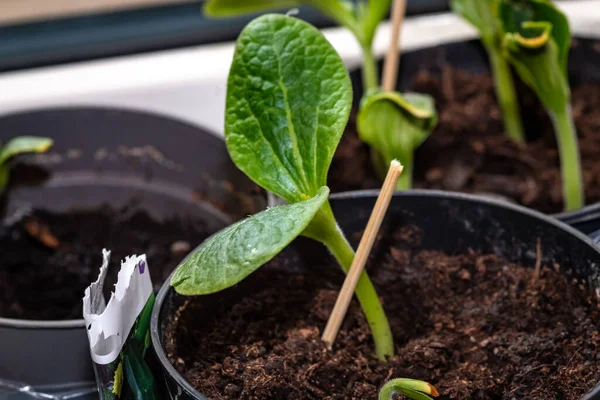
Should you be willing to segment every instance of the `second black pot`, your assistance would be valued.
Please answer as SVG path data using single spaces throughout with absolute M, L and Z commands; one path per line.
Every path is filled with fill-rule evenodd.
M 11 172 L 11 185 L 5 195 L 3 223 L 30 208 L 55 212 L 96 209 L 106 203 L 116 209 L 126 206 L 146 212 L 157 221 L 174 218 L 186 219 L 193 218 L 204 222 L 207 231 L 213 232 L 248 214 L 265 207 L 263 195 L 255 191 L 255 186 L 231 163 L 223 141 L 205 130 L 174 120 L 150 114 L 116 109 L 94 108 L 63 108 L 14 114 L 0 119 L 0 138 L 3 143 L 15 136 L 24 135 L 50 136 L 55 144 L 46 154 L 26 155 L 18 158 Z M 74 384 L 94 381 L 84 320 L 38 321 L 0 318 L 0 379 L 22 382 L 43 390 L 49 387 L 66 388 Z M 91 257 L 97 256 L 99 272 L 102 248 L 90 249 Z
M 573 269 L 562 271 L 591 289 L 600 290 L 600 252 L 591 239 L 572 228 L 548 216 L 522 207 L 480 197 L 454 193 L 431 191 L 414 191 L 395 194 L 382 226 L 383 233 L 396 227 L 415 225 L 424 232 L 422 248 L 452 253 L 463 252 L 469 249 L 497 255 L 526 266 L 534 266 L 536 258 L 536 242 L 539 237 L 544 250 L 543 262 L 555 262 Z M 167 281 L 161 288 L 154 307 L 151 324 L 152 343 L 164 375 L 167 388 L 168 398 L 175 400 L 192 399 L 207 399 L 204 395 L 195 390 L 172 366 L 165 353 L 165 330 L 169 321 L 173 320 L 175 311 L 181 306 L 185 298 L 176 294 Z M 333 195 L 331 205 L 338 221 L 344 231 L 351 232 L 361 231 L 365 226 L 377 196 L 377 192 L 368 191 Z M 600 385 L 590 390 L 581 400 L 600 400 Z M 310 262 L 303 264 L 303 257 L 298 257 L 298 265 L 294 265 L 294 271 L 308 270 Z M 228 289 L 229 295 L 236 292 L 237 288 Z

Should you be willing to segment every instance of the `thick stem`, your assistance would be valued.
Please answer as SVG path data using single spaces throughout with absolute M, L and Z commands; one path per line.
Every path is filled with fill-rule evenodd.
M 393 338 L 386 315 L 373 285 L 367 274 L 363 271 L 355 290 L 356 296 L 361 306 L 372 333 L 377 357 L 384 362 L 393 356 L 394 352 Z M 345 272 L 349 271 L 355 255 L 353 248 L 348 242 L 336 222 L 328 201 L 303 233 L 303 235 L 321 242 L 328 248 Z
M 372 51 L 372 43 L 366 44 L 361 44 L 363 55 L 363 67 L 362 72 L 363 88 L 363 92 L 367 92 L 369 90 L 374 89 L 378 87 L 378 80 L 377 65 L 374 57 Z
M 411 158 L 410 160 L 402 160 L 403 170 L 401 174 L 396 187 L 397 190 L 408 190 L 412 188 L 413 162 Z
M 508 137 L 515 142 L 520 143 L 525 143 L 525 137 L 519 110 L 519 107 L 513 80 L 509 64 L 507 60 L 503 58 L 499 51 L 492 46 L 486 46 L 494 76 L 496 93 L 498 101 L 502 111 L 504 120 L 504 127 Z
M 394 352 L 394 345 L 391 330 L 386 316 L 380 301 L 373 285 L 367 274 L 363 271 L 356 287 L 355 292 L 357 298 L 362 308 L 372 333 L 375 345 L 376 355 L 380 360 L 385 361 L 393 356 Z M 342 267 L 346 273 L 350 268 L 355 254 L 353 249 L 339 229 L 336 229 L 337 234 L 331 235 L 325 244 Z
M 570 103 L 563 110 L 557 111 L 550 111 L 550 115 L 555 129 L 559 149 L 565 210 L 569 211 L 583 207 L 584 203 L 584 198 L 578 141 L 575 128 L 572 117 Z
M 399 160 L 402 164 L 403 170 L 397 183 L 396 190 L 408 190 L 412 188 L 413 161 L 412 154 L 406 154 Z M 374 167 L 379 177 L 383 180 L 387 173 L 387 169 L 394 157 L 387 155 L 383 155 L 376 150 L 375 148 L 371 147 L 371 159 Z

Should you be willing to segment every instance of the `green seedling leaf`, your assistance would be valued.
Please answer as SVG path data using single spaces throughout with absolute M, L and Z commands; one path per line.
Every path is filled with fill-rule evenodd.
M 570 40 L 564 37 L 564 32 L 569 33 L 568 23 L 563 27 L 563 15 L 558 11 L 553 15 L 549 10 L 553 5 L 541 0 L 530 0 L 526 2 L 513 0 L 503 0 L 499 6 L 499 13 L 505 33 L 503 43 L 505 57 L 510 61 L 523 81 L 529 85 L 548 109 L 555 111 L 562 111 L 570 100 L 570 93 L 566 73 L 566 57 Z M 561 33 L 558 42 L 554 29 L 553 21 L 543 21 L 538 19 L 547 15 L 552 15 Z
M 498 7 L 498 15 L 505 33 L 513 36 L 523 47 L 538 48 L 543 47 L 551 37 L 557 46 L 557 59 L 563 73 L 566 78 L 569 51 L 571 39 L 570 29 L 567 17 L 550 2 L 546 0 L 500 0 Z
M 503 25 L 504 35 L 503 45 L 505 57 L 509 60 L 523 81 L 531 87 L 547 110 L 553 122 L 559 148 L 565 210 L 572 210 L 582 207 L 584 203 L 583 187 L 578 144 L 570 106 L 570 90 L 566 73 L 568 49 L 570 38 L 568 22 L 563 14 L 550 3 L 544 0 L 501 0 L 498 10 Z
M 29 152 L 39 153 L 47 151 L 53 143 L 51 139 L 42 137 L 28 136 L 21 136 L 10 140 L 7 144 L 2 147 L 0 151 L 0 165 L 5 163 L 10 158 L 19 154 Z
M 379 395 L 379 400 L 392 400 L 396 394 L 401 394 L 411 399 L 418 400 L 432 400 L 431 396 L 437 397 L 439 394 L 435 388 L 435 387 L 428 383 L 423 381 L 405 378 L 399 378 L 388 381 L 381 389 Z
M 461 16 L 477 29 L 480 33 L 482 40 L 488 45 L 494 45 L 498 42 L 498 31 L 499 25 L 495 16 L 495 9 L 497 0 L 451 0 L 450 5 L 453 12 Z
M 276 255 L 304 230 L 327 199 L 329 192 L 328 187 L 321 187 L 314 198 L 293 204 L 273 207 L 228 227 L 212 236 L 189 255 L 178 267 L 171 280 L 171 284 L 178 293 L 185 295 L 197 295 L 214 293 L 237 284 Z
M 384 172 L 391 161 L 396 158 L 406 167 L 399 183 L 399 188 L 406 189 L 410 186 L 410 178 L 414 151 L 425 141 L 437 124 L 438 119 L 433 100 L 430 96 L 416 93 L 407 93 L 403 95 L 393 92 L 375 91 L 366 94 L 362 101 L 357 119 L 357 125 L 360 138 L 379 153 L 382 165 L 377 168 Z
M 7 161 L 11 158 L 19 154 L 29 152 L 34 152 L 39 153 L 47 151 L 53 143 L 51 139 L 42 137 L 28 136 L 21 136 L 10 140 L 7 144 L 0 149 L 0 194 L 7 185 L 10 173 L 10 169 Z
M 321 187 L 326 185 L 327 174 L 332 158 L 348 119 L 352 100 L 352 91 L 349 76 L 339 56 L 318 29 L 305 22 L 289 16 L 271 14 L 260 17 L 249 23 L 239 36 L 228 80 L 226 104 L 225 136 L 228 150 L 235 164 L 259 185 L 292 203 L 305 200 L 314 196 Z

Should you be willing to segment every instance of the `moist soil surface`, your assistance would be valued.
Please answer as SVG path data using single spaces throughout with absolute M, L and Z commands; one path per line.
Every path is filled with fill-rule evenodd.
M 369 273 L 383 300 L 395 339 L 396 355 L 386 364 L 375 359 L 369 329 L 356 302 L 352 304 L 332 351 L 327 351 L 320 338 L 343 278 L 336 266 L 325 258 L 311 260 L 311 271 L 303 274 L 290 272 L 298 253 L 288 249 L 237 287 L 216 295 L 187 299 L 166 331 L 166 349 L 171 361 L 187 381 L 210 399 L 376 399 L 379 386 L 392 377 L 408 377 L 425 380 L 435 385 L 443 399 L 578 399 L 600 380 L 600 342 L 598 301 L 582 288 L 573 284 L 553 266 L 543 265 L 538 276 L 534 269 L 516 265 L 494 255 L 471 252 L 455 255 L 417 249 L 422 232 L 407 226 L 380 243 L 368 264 Z M 313 254 L 316 247 L 308 247 L 302 254 Z
M 0 255 L 0 316 L 9 318 L 47 320 L 81 319 L 82 313 L 82 300 L 85 288 L 97 279 L 102 260 L 102 248 L 111 249 L 111 264 L 107 278 L 107 296 L 115 283 L 121 260 L 133 254 L 146 254 L 149 260 L 153 282 L 157 290 L 188 251 L 208 236 L 203 223 L 199 221 L 174 219 L 158 222 L 143 211 L 127 208 L 119 210 L 105 207 L 98 209 L 57 214 L 36 210 L 0 230 L 0 248 L 7 250 Z
M 421 70 L 413 80 L 409 90 L 428 94 L 434 97 L 439 116 L 439 124 L 415 155 L 414 188 L 447 190 L 481 194 L 496 194 L 509 200 L 544 212 L 553 213 L 563 211 L 562 187 L 557 146 L 552 124 L 531 90 L 521 83 L 517 85 L 525 129 L 528 135 L 526 146 L 520 147 L 505 136 L 501 112 L 495 96 L 493 78 L 488 74 L 477 74 L 455 69 L 445 64 L 439 71 Z M 600 84 L 583 84 L 574 88 L 572 94 L 572 108 L 580 146 L 586 204 L 600 201 Z M 328 184 L 334 192 L 351 190 L 380 188 L 382 182 L 373 169 L 368 147 L 357 137 L 355 118 L 353 114 L 335 155 L 330 171 Z

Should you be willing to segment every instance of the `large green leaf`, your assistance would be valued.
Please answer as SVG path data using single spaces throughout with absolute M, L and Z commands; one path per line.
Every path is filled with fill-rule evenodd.
M 318 29 L 298 19 L 282 15 L 265 15 L 254 20 L 244 29 L 238 39 L 228 81 L 226 104 L 225 135 L 228 150 L 235 164 L 259 185 L 292 203 L 313 197 L 319 188 L 326 185 L 327 174 L 332 158 L 348 119 L 352 100 L 352 89 L 348 73 L 339 56 Z
M 171 284 L 179 294 L 196 295 L 214 293 L 236 284 L 275 256 L 305 229 L 327 199 L 329 192 L 328 187 L 322 187 L 313 198 L 302 202 L 270 208 L 235 224 L 213 235 L 189 255 L 177 269 L 171 280 Z
M 534 48 L 543 46 L 551 38 L 555 43 L 557 47 L 556 57 L 563 74 L 567 76 L 568 55 L 570 46 L 571 38 L 569 23 L 567 17 L 550 2 L 546 0 L 501 0 L 498 9 L 498 15 L 505 33 L 513 35 L 515 39 L 520 41 L 522 46 Z
M 5 163 L 10 158 L 21 153 L 30 152 L 35 152 L 39 153 L 44 152 L 50 148 L 53 143 L 51 139 L 43 137 L 27 136 L 20 136 L 12 139 L 0 149 L 0 165 Z
M 450 5 L 453 12 L 460 15 L 476 28 L 480 33 L 482 40 L 488 45 L 493 45 L 498 42 L 498 23 L 495 17 L 495 9 L 497 0 L 451 0 Z
M 433 98 L 427 95 L 414 93 L 401 94 L 394 92 L 374 91 L 365 95 L 362 101 L 357 120 L 358 131 L 361 139 L 379 152 L 384 158 L 383 162 L 387 166 L 392 159 L 397 159 L 403 164 L 408 165 L 412 164 L 412 154 L 427 138 L 436 125 L 438 120 Z

